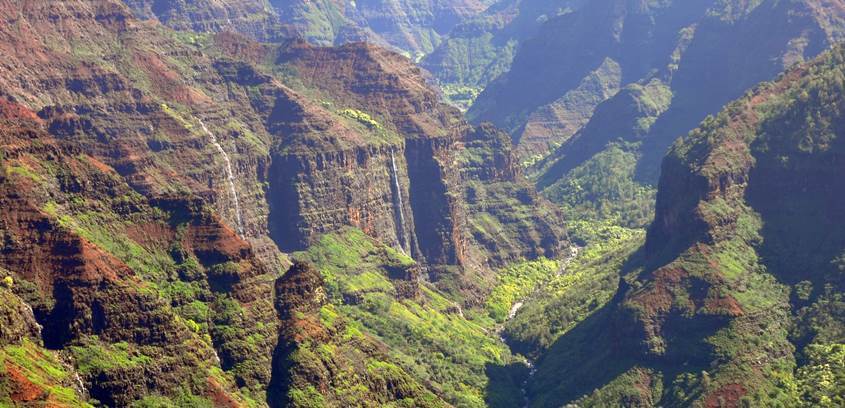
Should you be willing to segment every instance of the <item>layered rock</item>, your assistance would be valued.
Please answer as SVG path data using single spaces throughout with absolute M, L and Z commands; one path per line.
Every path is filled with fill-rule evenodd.
M 320 104 L 302 103 L 299 91 L 277 98 L 267 119 L 274 134 L 285 135 L 274 155 L 270 194 L 276 194 L 271 219 L 277 239 L 287 248 L 305 247 L 321 233 L 336 230 L 343 225 L 352 225 L 383 241 L 394 245 L 435 270 L 445 266 L 464 266 L 478 273 L 482 264 L 501 265 L 504 261 L 539 255 L 528 242 L 546 241 L 542 246 L 546 255 L 555 255 L 562 240 L 560 224 L 550 228 L 525 225 L 524 234 L 509 232 L 504 236 L 515 237 L 510 253 L 489 257 L 474 244 L 469 232 L 468 219 L 481 210 L 466 206 L 465 191 L 472 182 L 514 184 L 523 183 L 507 146 L 483 146 L 485 135 L 496 133 L 493 129 L 475 130 L 461 120 L 458 112 L 438 101 L 438 95 L 424 84 L 423 74 L 398 56 L 371 46 L 350 45 L 335 49 L 319 48 L 299 43 L 283 50 L 277 60 L 298 73 L 298 78 L 330 98 Z M 487 153 L 480 153 L 476 161 L 464 163 L 461 151 L 470 145 L 479 145 Z M 491 197 L 513 197 L 519 188 L 509 186 L 499 190 L 491 189 Z M 524 203 L 530 212 L 539 211 L 530 198 Z M 534 194 L 530 186 L 523 185 L 526 197 Z M 495 154 L 500 147 L 508 151 Z M 532 234 L 536 240 L 524 238 Z
M 405 0 L 398 2 L 391 2 L 367 0 L 350 3 L 330 0 L 317 2 L 289 1 L 274 0 L 270 2 L 276 7 L 283 21 L 290 22 L 300 36 L 311 42 L 321 45 L 338 45 L 352 41 L 367 41 L 400 50 L 415 58 L 431 51 L 454 26 L 483 11 L 485 7 L 484 2 L 475 0 L 447 1 L 431 1 Z
M 377 239 L 418 259 L 419 265 L 395 268 L 396 299 L 416 299 L 421 293 L 420 278 L 438 280 L 461 301 L 476 302 L 492 279 L 492 268 L 514 259 L 538 255 L 534 242 L 561 243 L 562 231 L 521 225 L 507 250 L 488 257 L 488 248 L 469 236 L 468 223 L 474 211 L 464 201 L 469 181 L 518 183 L 512 157 L 494 153 L 462 171 L 460 155 L 465 143 L 477 144 L 482 138 L 425 83 L 425 75 L 402 56 L 365 44 L 323 49 L 298 42 L 266 46 L 227 31 L 210 36 L 181 35 L 153 22 L 135 19 L 126 4 L 110 0 L 2 3 L 0 83 L 4 92 L 2 106 L 3 179 L 0 198 L 4 205 L 0 263 L 27 292 L 16 294 L 33 307 L 46 346 L 66 350 L 92 397 L 108 405 L 123 406 L 157 393 L 166 399 L 195 398 L 238 404 L 264 392 L 271 378 L 271 353 L 279 339 L 271 283 L 288 266 L 280 249 L 301 248 L 313 243 L 318 233 L 358 226 Z M 402 376 L 410 393 L 422 392 L 415 380 Z M 523 194 L 508 186 L 495 194 L 505 198 Z M 542 244 L 545 255 L 557 246 Z
M 14 109 L 6 109 L 0 136 L 3 146 L 2 200 L 6 209 L 0 222 L 3 245 L 0 264 L 11 273 L 14 290 L 31 306 L 43 332 L 33 338 L 51 348 L 71 350 L 91 396 L 108 405 L 125 405 L 153 393 L 175 396 L 185 383 L 199 378 L 199 385 L 187 392 L 217 394 L 231 399 L 233 385 L 212 378 L 207 370 L 218 362 L 215 347 L 224 355 L 240 339 L 215 333 L 216 322 L 204 322 L 214 339 L 203 340 L 198 322 L 188 323 L 177 310 L 186 301 L 160 288 L 185 281 L 204 279 L 210 297 L 229 298 L 253 307 L 247 316 L 253 325 L 263 317 L 272 330 L 275 320 L 259 281 L 267 271 L 244 242 L 196 200 L 192 205 L 179 198 L 147 201 L 132 191 L 111 167 L 48 135 L 42 121 L 23 108 L 10 103 Z M 105 365 L 86 362 L 90 351 L 110 344 L 125 344 L 133 354 L 132 360 Z M 241 380 L 248 383 L 262 377 L 260 357 L 237 355 L 255 365 Z M 270 342 L 264 346 L 265 381 L 269 381 Z M 262 314 L 262 301 L 268 308 L 269 316 Z M 220 268 L 231 263 L 234 268 Z
M 548 376 L 532 388 L 540 405 L 549 404 L 555 396 L 575 400 L 582 392 L 582 403 L 638 401 L 645 405 L 740 406 L 744 404 L 811 406 L 819 402 L 825 393 L 804 376 L 816 369 L 811 366 L 794 369 L 809 362 L 810 350 L 842 342 L 840 257 L 845 244 L 845 236 L 837 221 L 842 215 L 842 153 L 841 105 L 845 54 L 840 46 L 811 62 L 792 68 L 772 83 L 764 83 L 727 107 L 673 146 L 663 163 L 656 215 L 641 255 L 628 261 L 630 274 L 622 283 L 614 305 L 596 316 L 561 343 L 583 341 L 582 335 L 603 338 L 599 345 L 586 347 L 567 357 L 548 357 L 538 370 L 544 375 L 566 364 L 580 364 L 585 375 L 582 381 L 563 380 L 555 390 Z M 662 375 L 672 385 L 664 389 L 647 385 Z M 592 350 L 604 357 L 586 360 L 574 356 Z
M 159 1 L 145 0 L 126 0 L 125 2 L 139 19 L 155 19 L 172 28 L 182 31 L 208 32 L 213 33 L 229 30 L 235 31 L 248 35 L 261 41 L 277 41 L 294 36 L 293 28 L 282 22 L 279 18 L 277 12 L 264 1 L 257 0 L 243 1 L 178 0 Z
M 608 150 L 606 146 L 622 147 L 637 156 L 636 182 L 653 186 L 658 179 L 660 159 L 675 138 L 690 131 L 707 115 L 711 114 L 758 82 L 771 79 L 793 64 L 813 57 L 841 38 L 843 31 L 842 5 L 837 2 L 798 1 L 794 2 L 763 1 L 750 3 L 741 1 L 651 2 L 611 1 L 585 3 L 573 12 L 551 18 L 543 24 L 533 38 L 523 41 L 510 70 L 487 87 L 468 113 L 474 122 L 491 121 L 512 134 L 524 161 L 535 165 L 541 177 L 541 187 L 565 188 L 578 167 L 599 161 L 596 156 Z M 537 161 L 552 152 L 544 162 Z
M 482 124 L 469 134 L 463 144 L 464 150 L 460 158 L 465 161 L 461 167 L 465 186 L 464 195 L 468 208 L 469 226 L 473 240 L 485 250 L 485 255 L 495 259 L 494 264 L 504 264 L 510 260 L 522 258 L 534 259 L 540 257 L 554 258 L 560 255 L 567 239 L 561 222 L 562 217 L 548 201 L 538 195 L 533 186 L 524 176 L 508 134 L 488 124 Z

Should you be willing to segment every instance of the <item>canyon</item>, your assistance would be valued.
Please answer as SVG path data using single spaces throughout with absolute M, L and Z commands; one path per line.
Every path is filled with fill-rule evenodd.
M 841 45 L 845 6 L 837 0 L 549 1 L 542 0 L 357 2 L 257 0 L 70 0 L 58 2 L 0 0 L 0 406 L 277 407 L 841 406 L 845 366 L 843 288 L 842 118 L 845 50 Z

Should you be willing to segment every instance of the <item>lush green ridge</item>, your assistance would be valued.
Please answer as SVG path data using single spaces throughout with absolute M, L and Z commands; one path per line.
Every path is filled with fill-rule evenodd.
M 746 406 L 836 406 L 834 392 L 842 387 L 840 346 L 842 342 L 841 257 L 845 242 L 837 222 L 843 202 L 838 162 L 843 153 L 840 122 L 845 73 L 845 51 L 838 48 L 813 62 L 789 71 L 775 82 L 756 88 L 676 144 L 664 162 L 656 215 L 644 248 L 627 261 L 621 291 L 606 308 L 562 335 L 542 358 L 529 389 L 533 406 L 558 406 L 561 401 L 575 401 L 584 407 L 620 404 L 684 406 L 722 404 Z
M 617 291 L 624 261 L 642 244 L 645 232 L 603 223 L 579 221 L 570 224 L 570 232 L 575 242 L 583 245 L 564 266 L 560 272 L 553 274 L 541 283 L 538 290 L 505 326 L 504 334 L 509 340 L 513 349 L 525 354 L 538 356 L 562 335 L 607 304 Z
M 510 352 L 492 333 L 490 319 L 473 318 L 468 310 L 466 315 L 456 302 L 440 293 L 427 283 L 403 276 L 393 277 L 397 272 L 415 268 L 414 262 L 402 253 L 379 244 L 358 230 L 350 229 L 342 233 L 325 235 L 320 241 L 305 252 L 293 255 L 297 259 L 313 263 L 325 280 L 329 302 L 321 311 L 322 318 L 330 320 L 339 315 L 350 321 L 349 326 L 374 337 L 389 347 L 388 354 L 392 361 L 419 380 L 427 384 L 452 403 L 461 406 L 484 406 L 484 388 L 487 382 L 485 364 L 505 364 L 512 360 Z M 403 298 L 397 291 L 397 285 L 407 284 L 419 285 L 417 295 Z
M 17 345 L 6 345 L 0 348 L 0 376 L 5 380 L 0 382 L 0 405 L 11 406 L 15 404 L 10 393 L 23 393 L 34 392 L 34 397 L 46 403 L 52 403 L 61 406 L 92 407 L 80 394 L 78 384 L 74 384 L 73 371 L 60 358 L 55 352 L 47 350 L 28 339 Z M 21 389 L 20 385 L 6 382 L 12 371 L 26 379 L 32 386 L 33 390 Z

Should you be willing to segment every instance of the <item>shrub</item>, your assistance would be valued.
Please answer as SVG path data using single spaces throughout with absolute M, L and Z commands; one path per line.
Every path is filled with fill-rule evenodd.
M 349 108 L 338 111 L 341 116 L 356 120 L 361 123 L 372 129 L 381 129 L 383 126 L 374 119 L 367 113 L 359 110 Z

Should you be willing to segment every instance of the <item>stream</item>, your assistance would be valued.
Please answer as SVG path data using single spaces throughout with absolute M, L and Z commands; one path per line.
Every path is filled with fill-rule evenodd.
M 510 345 L 503 334 L 504 328 L 507 323 L 514 318 L 520 309 L 529 301 L 537 295 L 540 288 L 534 290 L 530 295 L 515 302 L 512 306 L 505 321 L 498 326 L 496 331 L 499 336 L 500 340 L 510 348 Z M 523 407 L 526 408 L 529 406 L 529 401 L 527 389 L 528 384 L 536 372 L 535 361 L 525 356 L 525 365 L 529 370 L 529 374 L 522 383 L 520 387 L 520 391 L 522 395 L 524 403 Z M 555 276 L 559 276 L 565 273 L 567 267 L 577 256 L 581 248 L 575 245 L 571 245 L 569 253 L 555 273 Z

